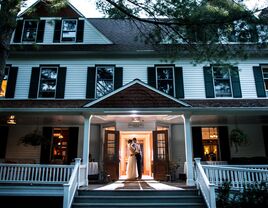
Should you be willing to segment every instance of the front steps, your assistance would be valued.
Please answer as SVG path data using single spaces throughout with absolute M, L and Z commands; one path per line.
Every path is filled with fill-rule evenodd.
M 126 208 L 139 207 L 152 208 L 159 207 L 164 208 L 174 207 L 205 208 L 206 206 L 202 196 L 199 195 L 197 189 L 191 189 L 189 190 L 151 190 L 79 190 L 77 196 L 75 196 L 72 206 L 72 208 L 88 208 L 92 207 L 99 208 L 99 207 L 106 208 Z

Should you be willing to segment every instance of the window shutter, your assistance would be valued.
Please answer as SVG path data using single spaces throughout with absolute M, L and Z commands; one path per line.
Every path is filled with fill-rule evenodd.
M 67 68 L 65 67 L 59 67 L 58 72 L 57 82 L 56 93 L 56 98 L 64 98 L 65 88 L 66 76 L 66 72 Z
M 219 127 L 218 128 L 219 132 L 219 136 L 220 150 L 221 158 L 219 158 L 223 161 L 230 161 L 230 153 L 229 138 L 228 127 L 226 126 L 221 126 Z
M 15 91 L 16 85 L 17 75 L 18 71 L 18 67 L 11 67 L 9 71 L 7 86 L 7 88 L 5 98 L 14 98 Z
M 50 162 L 50 151 L 52 150 L 50 150 L 52 135 L 52 131 L 53 131 L 52 127 L 43 127 L 43 136 L 47 139 L 45 140 L 49 141 L 42 144 L 41 145 L 40 162 L 40 164 L 49 164 Z
M 266 97 L 266 94 L 264 86 L 264 82 L 263 78 L 262 71 L 261 67 L 254 66 L 253 69 L 253 70 L 255 81 L 256 89 L 258 98 L 259 97 Z
M 96 68 L 94 67 L 88 67 L 87 80 L 86 98 L 95 98 L 95 93 L 96 77 Z
M 117 67 L 115 68 L 114 79 L 114 90 L 118 89 L 118 88 L 122 87 L 123 83 L 123 68 L 121 67 Z
M 69 132 L 68 149 L 68 163 L 70 163 L 76 158 L 77 158 L 78 139 L 78 135 L 79 129 L 78 127 L 71 127 L 69 128 Z
M 201 127 L 192 127 L 192 134 L 193 148 L 193 152 L 194 158 L 199 158 L 203 159 L 203 151 L 202 136 L 202 132 Z
M 236 98 L 241 98 L 242 96 L 240 81 L 239 73 L 238 68 L 239 67 L 232 67 L 231 74 L 231 78 L 233 93 L 233 97 Z
M 184 89 L 183 76 L 183 72 L 182 67 L 175 67 L 175 72 L 174 70 L 175 78 L 175 94 L 176 92 L 175 97 L 178 98 L 184 98 Z
M 20 43 L 21 41 L 22 32 L 23 28 L 23 20 L 19 20 L 18 19 L 17 24 L 14 36 L 13 42 L 16 43 Z
M 204 73 L 204 83 L 205 81 L 204 85 L 205 85 L 206 98 L 214 98 L 215 96 L 214 91 L 214 87 L 213 80 L 212 71 L 211 67 L 203 67 Z
M 1 137 L 0 142 L 0 158 L 5 158 L 6 153 L 6 149 L 8 136 L 9 127 L 7 126 L 0 126 L 0 133 Z
M 36 42 L 39 43 L 43 42 L 44 37 L 45 25 L 46 21 L 45 20 L 41 20 L 38 25 L 37 36 Z
M 55 22 L 54 35 L 53 42 L 60 42 L 61 34 L 62 21 L 60 20 L 55 20 Z
M 33 67 L 32 70 L 31 79 L 29 91 L 29 98 L 37 98 L 38 87 L 39 83 L 40 69 L 39 67 Z
M 156 88 L 156 71 L 155 67 L 148 67 L 147 70 L 147 81 L 149 86 Z
M 76 38 L 76 42 L 83 42 L 84 30 L 84 20 L 78 20 L 77 31 Z

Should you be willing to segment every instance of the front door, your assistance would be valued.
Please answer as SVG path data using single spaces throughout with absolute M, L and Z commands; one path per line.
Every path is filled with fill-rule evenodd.
M 119 178 L 119 132 L 117 131 L 106 130 L 105 133 L 104 152 L 104 170 L 107 175 L 110 175 L 111 180 L 118 180 Z
M 159 180 L 166 180 L 166 176 L 169 172 L 169 163 L 168 144 L 168 131 L 166 130 L 162 130 L 158 131 L 153 131 L 153 154 L 154 156 L 153 165 L 154 179 Z

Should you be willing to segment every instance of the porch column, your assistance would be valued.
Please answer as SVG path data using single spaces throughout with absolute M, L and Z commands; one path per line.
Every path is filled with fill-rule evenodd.
M 194 183 L 195 185 L 193 175 L 194 177 L 193 170 L 193 158 L 192 141 L 192 137 L 191 124 L 190 120 L 191 116 L 189 114 L 185 114 L 181 117 L 183 117 L 184 123 L 184 130 L 185 144 L 186 162 L 186 171 L 187 177 L 186 184 L 193 187 Z
M 84 118 L 84 129 L 83 146 L 83 156 L 82 165 L 85 165 L 86 167 L 86 174 L 88 171 L 89 154 L 89 150 L 90 134 L 90 127 L 92 116 L 93 115 L 85 115 Z

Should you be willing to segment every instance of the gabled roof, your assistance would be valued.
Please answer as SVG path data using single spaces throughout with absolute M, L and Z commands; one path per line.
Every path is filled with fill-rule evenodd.
M 36 16 L 41 17 L 49 17 L 52 15 L 48 12 L 49 8 L 46 4 L 46 0 L 38 0 L 24 11 L 20 14 L 18 15 L 19 19 L 21 17 L 28 17 L 28 13 L 30 17 Z M 53 13 L 53 17 L 65 17 L 74 18 L 83 17 L 85 18 L 83 14 L 80 12 L 68 1 L 66 7 L 63 8 L 58 11 L 54 14 Z
M 180 107 L 191 107 L 188 104 L 175 98 L 164 93 L 152 87 L 137 79 L 124 86 L 106 95 L 101 98 L 87 104 L 83 107 L 96 108 L 162 108 L 175 107 L 173 108 Z

